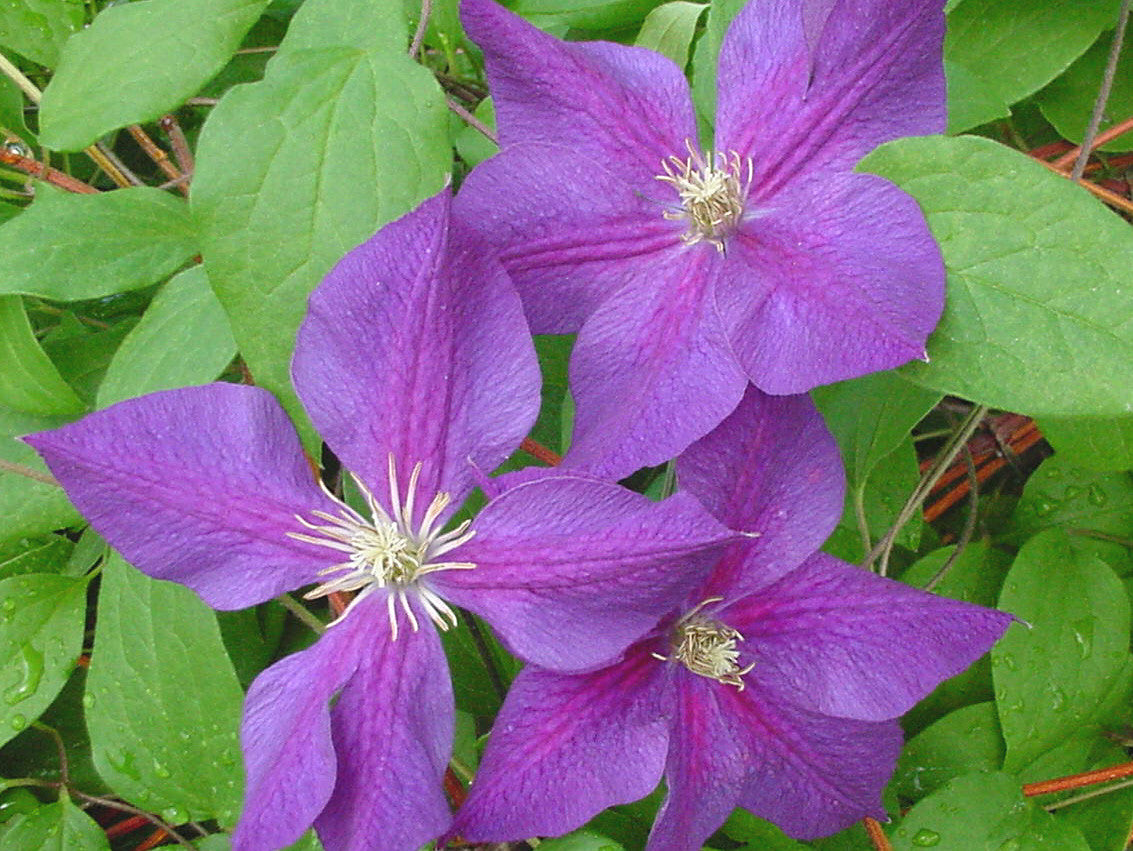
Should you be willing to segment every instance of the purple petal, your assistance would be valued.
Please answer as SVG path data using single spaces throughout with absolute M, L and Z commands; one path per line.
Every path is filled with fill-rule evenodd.
M 485 507 L 475 521 L 476 536 L 452 554 L 452 558 L 477 563 L 476 569 L 436 573 L 429 578 L 439 594 L 485 618 L 517 656 L 536 665 L 558 671 L 588 670 L 611 661 L 653 626 L 703 580 L 718 551 L 735 536 L 710 517 L 690 496 L 678 494 L 658 504 L 616 485 L 568 475 L 558 475 L 512 488 Z
M 516 679 L 497 718 L 475 780 L 451 830 L 471 842 L 520 840 L 535 835 L 560 835 L 578 827 L 608 807 L 642 798 L 657 786 L 664 766 L 668 735 L 665 714 L 671 698 L 661 667 L 647 652 L 638 650 L 616 665 L 589 674 L 565 676 L 527 667 Z
M 751 387 L 736 410 L 714 431 L 689 447 L 677 462 L 679 487 L 697 498 L 716 518 L 733 530 L 758 533 L 758 537 L 733 544 L 715 569 L 710 586 L 712 594 L 722 593 L 732 600 L 770 583 L 796 567 L 820 547 L 842 515 L 845 480 L 839 448 L 807 396 L 771 397 Z
M 460 11 L 467 34 L 483 49 L 489 83 L 495 106 L 502 148 L 523 143 L 551 144 L 574 151 L 619 174 L 633 175 L 648 186 L 666 157 L 684 151 L 685 140 L 696 138 L 696 125 L 687 83 L 680 69 L 669 60 L 647 49 L 604 43 L 567 43 L 546 34 L 491 0 L 464 0 Z
M 754 160 L 753 199 L 760 201 L 774 195 L 798 173 L 821 174 L 845 170 L 880 143 L 904 136 L 944 132 L 946 120 L 942 46 L 944 27 L 942 0 L 918 0 L 897 3 L 883 0 L 753 0 L 736 16 L 721 46 L 718 75 L 717 147 Z
M 798 182 L 746 221 L 730 243 L 728 260 L 718 277 L 716 287 L 717 308 L 729 323 L 728 334 L 735 352 L 753 383 L 768 393 L 783 394 L 804 392 L 815 386 L 897 366 L 924 354 L 925 341 L 937 322 L 944 305 L 945 275 L 940 253 L 914 200 L 887 181 L 870 174 L 841 174 L 818 181 Z
M 242 736 L 247 778 L 244 808 L 233 837 L 233 851 L 272 851 L 296 841 L 322 811 L 334 788 L 336 775 L 335 754 L 332 744 L 329 701 L 354 673 L 358 664 L 370 651 L 370 641 L 383 630 L 388 636 L 389 628 L 375 629 L 376 619 L 361 605 L 350 616 L 328 630 L 312 647 L 282 659 L 260 674 L 252 684 L 245 701 Z
M 744 635 L 747 648 L 762 679 L 792 701 L 827 714 L 873 721 L 901 716 L 943 680 L 959 673 L 990 649 L 1014 618 L 1010 614 L 936 596 L 884 578 L 818 553 L 797 570 L 728 609 L 725 620 Z
M 527 143 L 513 146 L 472 170 L 456 199 L 454 210 L 488 242 L 498 247 L 501 260 L 517 286 L 534 333 L 574 333 L 601 302 L 627 286 L 651 287 L 656 255 L 681 244 L 684 224 L 664 218 L 663 185 L 650 180 L 651 198 L 634 181 L 627 182 L 587 156 L 559 146 Z
M 807 839 L 832 833 L 865 816 L 886 818 L 880 800 L 881 790 L 893 770 L 903 740 L 896 722 L 875 723 L 830 718 L 784 703 L 759 689 L 748 674 L 749 687 L 743 691 L 685 672 L 681 674 L 678 704 L 666 772 L 669 794 L 652 831 L 646 851 L 696 851 L 737 805 L 773 822 L 794 837 Z
M 348 618 L 365 614 L 376 623 L 355 675 L 332 710 L 333 740 L 338 763 L 337 780 L 332 797 L 314 825 L 326 851 L 405 851 L 419 847 L 440 835 L 449 825 L 452 816 L 442 789 L 442 779 L 451 754 L 453 730 L 453 698 L 447 664 L 438 636 L 420 609 L 416 614 L 423 627 L 418 631 L 403 630 L 395 641 L 391 640 L 387 615 L 380 603 L 371 612 L 354 612 Z
M 120 403 L 58 429 L 37 433 L 24 439 L 41 454 L 72 500 L 97 531 L 130 562 L 150 576 L 186 584 L 216 609 L 236 609 L 253 605 L 310 582 L 334 560 L 323 549 L 288 538 L 288 531 L 304 531 L 294 515 L 309 515 L 312 510 L 334 511 L 335 506 L 319 489 L 289 419 L 272 395 L 255 387 L 215 384 L 161 392 Z
M 675 249 L 655 261 L 652 286 L 627 289 L 605 303 L 587 320 L 576 341 L 570 366 L 571 388 L 575 404 L 575 433 L 564 466 L 609 478 L 622 478 L 640 467 L 663 463 L 709 432 L 737 406 L 748 381 L 735 359 L 710 294 L 713 277 L 723 260 L 714 248 L 703 245 Z
M 416 462 L 424 464 L 418 488 L 422 510 L 438 491 L 449 491 L 455 507 L 475 484 L 471 463 L 492 470 L 513 451 L 534 421 L 538 411 L 540 374 L 520 303 L 507 277 L 488 251 L 450 220 L 447 189 L 349 253 L 311 296 L 309 312 L 300 329 L 292 369 L 296 389 L 316 426 L 339 457 L 389 508 L 388 455 L 393 454 L 402 488 Z

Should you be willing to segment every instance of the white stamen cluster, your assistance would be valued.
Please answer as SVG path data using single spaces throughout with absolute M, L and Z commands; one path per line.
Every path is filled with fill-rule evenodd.
M 686 141 L 690 157 L 682 159 L 674 155 L 662 161 L 663 174 L 657 175 L 656 179 L 673 186 L 678 192 L 681 209 L 664 212 L 664 217 L 670 219 L 684 219 L 689 228 L 682 238 L 688 245 L 707 240 L 715 245 L 722 253 L 725 249 L 725 240 L 734 230 L 744 212 L 744 206 L 754 175 L 753 161 L 750 157 L 743 161 L 734 150 L 730 154 L 709 151 L 702 155 Z
M 387 604 L 393 640 L 398 636 L 396 603 L 400 604 L 414 632 L 420 627 L 408 597 L 412 593 L 435 625 L 443 631 L 456 624 L 456 615 L 444 600 L 419 580 L 426 575 L 445 570 L 474 569 L 475 563 L 436 560 L 474 537 L 467 520 L 445 533 L 436 524 L 451 499 L 449 494 L 441 492 L 433 498 L 415 529 L 413 522 L 417 486 L 422 466 L 419 462 L 413 468 L 403 503 L 398 484 L 394 460 L 390 455 L 388 471 L 391 512 L 387 513 L 361 481 L 357 484 L 367 503 L 372 519 L 368 520 L 331 495 L 340 506 L 337 515 L 313 510 L 312 516 L 326 522 L 318 525 L 296 514 L 296 519 L 314 535 L 288 531 L 288 537 L 343 553 L 346 559 L 319 572 L 319 576 L 338 574 L 304 595 L 306 599 L 314 599 L 336 592 L 359 592 L 335 622 L 341 621 L 355 605 L 375 591 L 388 588 Z
M 673 630 L 674 657 L 669 657 L 653 654 L 657 659 L 666 660 L 675 659 L 693 673 L 743 690 L 745 686 L 742 677 L 755 668 L 755 662 L 740 668 L 737 642 L 743 641 L 743 635 L 733 628 L 700 614 L 704 606 L 723 599 L 718 597 L 705 600 L 679 620 Z

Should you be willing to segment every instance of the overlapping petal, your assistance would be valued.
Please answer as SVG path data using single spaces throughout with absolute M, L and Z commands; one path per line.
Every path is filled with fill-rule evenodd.
M 438 635 L 421 611 L 416 614 L 423 627 L 418 631 L 404 630 L 392 641 L 384 611 L 357 612 L 374 623 L 367 646 L 357 648 L 358 667 L 330 714 L 338 776 L 330 800 L 314 824 L 324 846 L 339 851 L 401 851 L 417 848 L 442 834 L 452 817 L 441 784 L 452 750 L 454 708 L 449 671 Z M 366 600 L 372 609 L 384 609 L 379 600 Z
M 640 467 L 664 463 L 714 427 L 737 406 L 748 380 L 737 364 L 711 296 L 712 283 L 724 262 L 716 250 L 680 247 L 659 258 L 649 288 L 626 289 L 599 307 L 583 326 L 576 341 L 570 365 L 572 394 L 575 404 L 574 437 L 564 465 L 611 478 L 625 477 Z
M 804 392 L 815 386 L 897 366 L 924 354 L 925 344 L 943 309 L 945 289 L 944 262 L 914 200 L 884 179 L 872 175 L 845 173 L 824 176 L 822 180 L 796 181 L 767 206 L 751 213 L 729 245 L 729 260 L 715 280 L 717 308 L 727 323 L 730 345 L 752 382 L 768 393 L 783 394 Z
M 942 0 L 915 0 L 898 3 L 876 0 L 753 0 L 736 16 L 721 46 L 718 71 L 717 147 L 754 160 L 753 197 L 758 204 L 771 197 L 800 174 L 822 175 L 848 170 L 876 145 L 903 136 L 944 132 L 946 120 L 942 49 L 944 20 Z
M 485 507 L 475 521 L 476 536 L 453 553 L 452 557 L 476 563 L 476 570 L 439 572 L 428 579 L 443 597 L 484 617 L 516 655 L 530 663 L 558 671 L 584 671 L 612 661 L 655 625 L 660 616 L 678 605 L 689 591 L 703 580 L 722 547 L 736 537 L 708 515 L 690 496 L 678 494 L 658 504 L 616 485 L 566 474 L 517 485 Z
M 963 671 L 994 644 L 1014 619 L 1010 614 L 926 593 L 818 553 L 796 571 L 732 607 L 727 613 L 727 622 L 743 634 L 761 677 L 797 703 L 827 714 L 866 720 L 892 719 L 904 713 L 943 680 Z
M 389 492 L 387 465 L 392 452 L 402 488 L 415 464 L 422 463 L 419 493 L 451 492 L 454 508 L 475 484 L 473 465 L 492 470 L 513 451 L 532 424 L 538 411 L 540 374 L 519 299 L 496 260 L 450 219 L 448 191 L 433 197 L 347 255 L 311 296 L 308 315 L 300 328 L 292 370 L 296 388 L 316 427 L 343 462 L 385 503 Z
M 648 851 L 695 851 L 722 823 L 735 805 L 774 822 L 790 835 L 805 840 L 832 833 L 865 816 L 885 818 L 879 795 L 894 767 L 903 737 L 896 721 L 876 723 L 830 718 L 786 703 L 754 682 L 741 692 L 682 671 L 678 698 L 679 716 L 674 724 L 666 775 L 670 794 L 660 811 L 647 847 Z
M 324 549 L 290 539 L 288 532 L 304 531 L 294 516 L 334 510 L 334 503 L 319 490 L 312 468 L 304 458 L 293 426 L 272 395 L 256 387 L 218 384 L 162 392 L 123 402 L 55 430 L 30 435 L 24 439 L 41 454 L 78 509 L 125 558 L 148 575 L 186 584 L 216 609 L 241 609 L 316 580 L 316 573 L 333 562 Z
M 466 33 L 482 48 L 497 116 L 502 148 L 523 143 L 551 144 L 577 152 L 617 174 L 648 181 L 658 172 L 663 158 L 684 151 L 685 139 L 695 139 L 696 125 L 687 83 L 680 69 L 668 59 L 646 49 L 619 45 L 566 43 L 544 33 L 491 0 L 464 0 L 460 9 Z
M 498 716 L 474 784 L 453 825 L 452 832 L 472 842 L 504 841 L 537 835 L 558 835 L 573 830 L 607 807 L 641 798 L 656 787 L 664 767 L 668 738 L 667 715 L 673 694 L 659 665 L 646 651 L 636 648 L 621 663 L 589 674 L 565 676 L 528 667 L 517 677 Z
M 708 587 L 711 594 L 736 599 L 772 582 L 802 564 L 832 532 L 842 514 L 845 480 L 839 448 L 807 396 L 771 397 L 751 387 L 735 411 L 707 436 L 692 444 L 677 462 L 679 488 L 695 496 L 715 517 L 731 528 L 759 535 L 732 545 L 716 566 Z
M 315 644 L 276 663 L 256 677 L 246 697 L 241 735 L 246 767 L 245 801 L 241 818 L 233 836 L 233 851 L 273 851 L 296 841 L 304 833 L 332 795 L 337 773 L 330 719 L 330 700 L 351 676 L 368 649 L 369 641 L 380 633 L 381 621 L 376 618 L 350 618 L 328 630 Z
M 501 260 L 516 284 L 534 333 L 574 333 L 599 304 L 626 288 L 651 289 L 657 254 L 680 246 L 684 225 L 663 218 L 665 186 L 651 180 L 652 194 L 609 169 L 607 164 L 560 145 L 524 143 L 511 146 L 505 154 L 482 163 L 469 175 L 454 202 L 454 209 L 487 243 L 498 247 Z

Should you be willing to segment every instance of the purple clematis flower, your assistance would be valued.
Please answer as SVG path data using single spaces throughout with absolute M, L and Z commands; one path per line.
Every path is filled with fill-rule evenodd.
M 472 522 L 444 528 L 483 470 L 491 470 L 514 450 L 533 422 L 539 401 L 539 371 L 518 299 L 499 265 L 451 219 L 447 190 L 349 253 L 315 291 L 299 334 L 292 370 L 295 386 L 312 420 L 356 480 L 367 508 L 360 512 L 319 488 L 286 414 L 270 394 L 255 387 L 222 384 L 164 392 L 121 403 L 63 428 L 28 437 L 93 526 L 131 562 L 151 576 L 185 583 L 215 608 L 236 610 L 313 583 L 309 598 L 337 591 L 357 591 L 346 611 L 315 644 L 261 672 L 248 692 L 242 729 L 247 775 L 245 806 L 232 841 L 236 851 L 276 849 L 292 842 L 313 822 L 327 851 L 413 850 L 443 832 L 452 819 L 441 785 L 452 746 L 453 695 L 438 631 L 455 623 L 454 603 L 485 617 L 515 654 L 544 668 L 572 671 L 608 664 L 645 633 L 704 576 L 719 548 L 736 537 L 685 494 L 658 504 L 611 484 L 576 475 L 532 476 L 492 499 Z
M 462 0 L 466 32 L 482 47 L 499 126 L 500 153 L 472 171 L 456 200 L 466 215 L 499 250 L 536 333 L 578 332 L 571 363 L 571 387 L 576 405 L 575 436 L 566 464 L 617 477 L 670 458 L 716 426 L 738 403 L 749 381 L 770 394 L 791 394 L 925 357 L 925 341 L 943 309 L 945 268 L 914 200 L 881 177 L 853 172 L 854 163 L 878 144 L 901 136 L 942 132 L 945 127 L 945 82 L 942 68 L 943 0 L 752 0 L 734 19 L 720 49 L 715 140 L 701 142 L 684 73 L 669 60 L 646 49 L 603 43 L 566 43 L 545 34 L 490 0 Z
M 607 807 L 644 796 L 664 777 L 669 791 L 650 836 L 648 851 L 696 851 L 738 805 L 774 822 L 793 837 L 807 839 L 830 834 L 867 815 L 885 819 L 880 792 L 892 772 L 903 738 L 896 719 L 945 678 L 957 674 L 990 648 L 1013 619 L 1008 614 L 940 597 L 885 579 L 815 551 L 841 515 L 843 482 L 837 447 L 806 397 L 769 397 L 752 388 L 732 415 L 678 460 L 679 482 L 729 526 L 759 535 L 730 545 L 704 584 L 655 630 L 609 667 L 569 676 L 530 666 L 518 676 L 501 711 L 471 791 L 451 830 L 470 841 L 499 841 L 570 831 Z

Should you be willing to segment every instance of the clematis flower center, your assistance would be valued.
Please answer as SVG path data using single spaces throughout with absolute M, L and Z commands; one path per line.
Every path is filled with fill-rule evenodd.
M 743 159 L 734 151 L 727 153 L 709 151 L 703 154 L 695 150 L 690 142 L 686 142 L 690 156 L 684 159 L 673 155 L 662 161 L 663 174 L 656 175 L 656 179 L 673 186 L 677 190 L 681 209 L 664 212 L 664 218 L 686 221 L 687 230 L 682 238 L 687 245 L 703 241 L 713 243 L 722 253 L 725 249 L 725 240 L 734 231 L 744 212 L 744 206 L 753 177 L 753 163 L 751 158 Z
M 288 537 L 342 553 L 344 559 L 320 571 L 318 576 L 333 576 L 304 595 L 311 600 L 337 592 L 359 592 L 335 622 L 341 621 L 362 599 L 379 590 L 387 590 L 386 600 L 393 640 L 398 636 L 397 604 L 401 607 L 414 633 L 420 627 L 409 598 L 411 594 L 439 629 L 444 630 L 456 625 L 456 614 L 422 579 L 432 573 L 448 570 L 476 568 L 474 563 L 443 560 L 443 556 L 474 537 L 467 520 L 448 532 L 441 531 L 438 520 L 452 499 L 448 493 L 435 494 L 416 527 L 413 519 L 421 462 L 414 466 L 403 503 L 392 455 L 389 460 L 390 512 L 386 511 L 363 484 L 355 480 L 368 505 L 371 517 L 367 519 L 327 492 L 340 506 L 337 514 L 320 511 L 311 512 L 317 523 L 296 515 L 298 522 L 315 534 L 288 532 Z
M 673 630 L 673 657 L 667 657 L 653 654 L 657 659 L 678 661 L 693 673 L 743 690 L 745 686 L 742 677 L 755 667 L 754 663 L 740 668 L 738 644 L 744 638 L 737 630 L 702 614 L 703 606 L 724 599 L 718 597 L 705 600 L 679 620 Z

